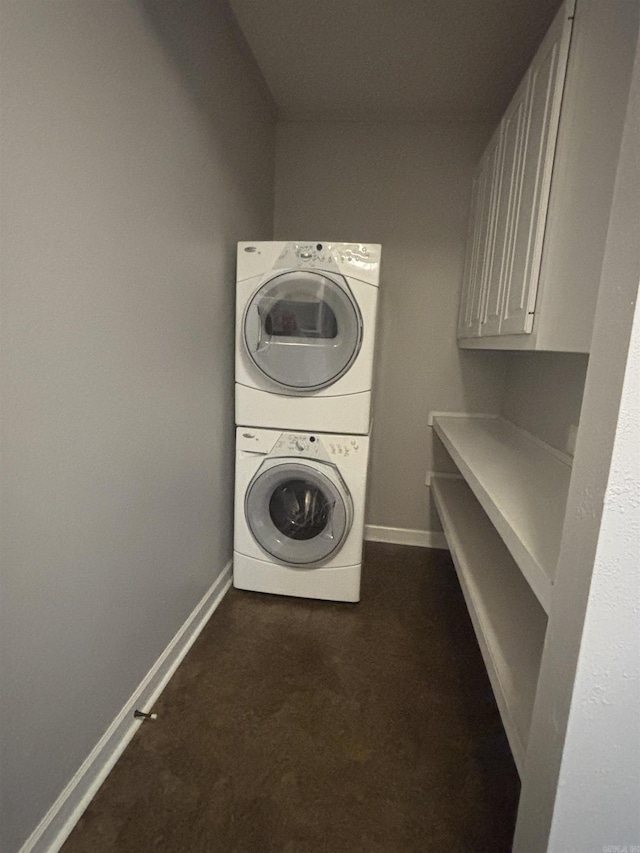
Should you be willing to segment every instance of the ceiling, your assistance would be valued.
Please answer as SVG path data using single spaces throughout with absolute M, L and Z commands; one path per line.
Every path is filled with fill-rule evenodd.
M 275 100 L 281 119 L 376 121 L 498 121 L 560 4 L 558 0 L 230 0 L 233 10 Z

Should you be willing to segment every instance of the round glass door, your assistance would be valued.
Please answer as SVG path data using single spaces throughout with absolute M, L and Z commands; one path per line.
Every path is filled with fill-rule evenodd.
M 248 305 L 243 320 L 244 343 L 249 356 L 261 373 L 280 386 L 294 392 L 302 393 L 327 387 L 337 381 L 349 368 L 358 354 L 362 338 L 362 320 L 360 312 L 345 282 L 336 276 L 313 271 L 294 271 L 275 276 L 259 288 Z
M 259 545 L 272 557 L 284 563 L 295 565 L 306 565 L 325 560 L 341 546 L 351 526 L 352 511 L 350 497 L 337 475 L 329 476 L 316 468 L 303 463 L 293 462 L 276 464 L 260 471 L 250 485 L 245 498 L 245 515 L 248 526 Z

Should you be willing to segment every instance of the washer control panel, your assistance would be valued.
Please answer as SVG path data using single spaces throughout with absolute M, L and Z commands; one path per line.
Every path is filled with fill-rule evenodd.
M 283 433 L 273 447 L 273 453 L 277 455 L 300 456 L 338 462 L 342 459 L 347 459 L 361 452 L 361 441 L 357 437 L 325 435 L 320 436 L 306 433 Z
M 313 458 L 338 464 L 342 461 L 366 455 L 368 447 L 368 436 L 320 434 L 291 432 L 280 432 L 270 429 L 238 427 L 236 435 L 236 450 L 251 453 L 251 454 Z
M 332 436 L 327 441 L 327 447 L 330 457 L 335 460 L 346 459 L 361 453 L 361 447 L 360 443 L 356 437 L 352 438 L 336 438 Z
M 274 446 L 273 450 L 274 454 L 280 455 L 301 456 L 315 458 L 326 459 L 326 452 L 319 437 L 312 434 L 302 433 L 282 433 L 280 437 Z

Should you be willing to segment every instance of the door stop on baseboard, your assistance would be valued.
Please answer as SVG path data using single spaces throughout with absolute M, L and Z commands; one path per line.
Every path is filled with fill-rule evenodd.
M 157 720 L 157 713 L 146 713 L 137 709 L 134 712 L 134 717 L 143 720 Z

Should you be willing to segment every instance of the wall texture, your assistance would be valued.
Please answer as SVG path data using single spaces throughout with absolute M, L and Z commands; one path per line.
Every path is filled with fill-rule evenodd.
M 180 2 L 2 0 L 1 60 L 2 350 L 2 515 L 0 760 L 2 791 L 0 850 L 14 853 L 25 840 L 230 558 L 232 549 L 234 263 L 236 240 L 272 238 L 274 135 L 273 105 L 222 0 Z
M 429 410 L 466 410 L 497 411 L 501 400 L 504 354 L 460 352 L 455 345 L 455 333 L 466 236 L 472 172 L 490 130 L 486 126 L 464 125 L 381 124 L 284 122 L 278 125 L 276 184 L 275 238 L 282 240 L 309 239 L 380 242 L 383 249 L 372 449 L 367 524 L 419 530 L 440 530 L 425 484 L 425 473 L 439 453 L 427 424 Z

